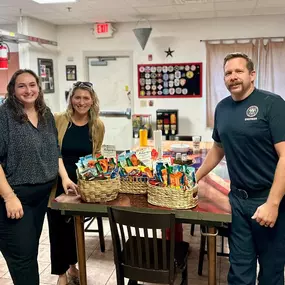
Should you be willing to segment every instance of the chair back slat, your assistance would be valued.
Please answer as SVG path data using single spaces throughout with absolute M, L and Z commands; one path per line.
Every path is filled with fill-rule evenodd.
M 156 229 L 153 229 L 153 244 L 154 260 L 154 269 L 158 269 L 158 253 L 157 238 L 157 234 Z
M 136 227 L 135 229 L 136 233 L 136 239 L 137 243 L 136 241 L 137 246 L 138 260 L 139 267 L 143 267 L 142 257 L 142 253 L 141 240 L 139 228 Z
M 122 240 L 122 249 L 124 253 L 124 260 L 127 260 L 128 248 L 126 248 L 126 241 L 124 229 L 122 224 L 119 224 L 121 238 Z
M 163 270 L 166 270 L 167 268 L 167 253 L 166 238 L 166 230 L 162 230 L 162 260 Z
M 130 253 L 131 265 L 133 266 L 135 265 L 134 256 L 135 249 L 134 245 L 134 241 L 131 231 L 131 227 L 128 225 L 126 225 L 129 239 L 130 243 Z
M 145 227 L 144 229 L 145 245 L 146 262 L 146 266 L 149 270 L 150 266 L 150 255 L 149 240 L 148 231 Z

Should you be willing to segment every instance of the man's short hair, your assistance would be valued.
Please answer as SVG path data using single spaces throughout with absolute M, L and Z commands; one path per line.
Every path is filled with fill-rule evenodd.
M 249 56 L 245 54 L 240 52 L 233 52 L 235 53 L 231 53 L 227 55 L 224 59 L 224 66 L 223 64 L 224 68 L 226 64 L 230 59 L 237 58 L 244 58 L 246 61 L 246 66 L 250 73 L 251 72 L 254 70 L 254 64 L 252 60 L 248 57 Z

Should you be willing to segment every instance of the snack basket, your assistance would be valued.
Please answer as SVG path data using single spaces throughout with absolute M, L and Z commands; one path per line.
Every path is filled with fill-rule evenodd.
M 198 203 L 198 186 L 197 184 L 192 188 L 186 190 L 182 189 L 179 189 L 168 187 L 155 186 L 148 183 L 148 195 L 147 197 L 148 203 L 152 204 L 152 205 L 164 207 L 176 209 L 188 209 L 196 207 Z
M 111 201 L 117 198 L 118 193 L 120 188 L 120 177 L 115 177 L 117 178 L 110 179 L 110 178 L 102 180 L 101 179 L 97 179 L 90 181 L 84 180 L 79 178 L 78 181 L 78 191 L 83 201 L 88 202 L 104 202 Z
M 136 194 L 145 194 L 147 193 L 148 185 L 148 179 L 149 178 L 145 177 L 127 176 L 125 177 L 121 177 L 121 184 L 120 188 L 119 193 Z

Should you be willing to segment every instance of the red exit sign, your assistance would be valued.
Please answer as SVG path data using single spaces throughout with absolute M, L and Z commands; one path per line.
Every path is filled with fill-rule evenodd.
M 109 29 L 109 27 L 108 23 L 98 23 L 96 29 L 97 34 L 101 34 L 108 33 Z
M 111 24 L 112 23 L 96 23 L 94 26 L 94 31 L 95 35 L 97 38 L 101 38 L 112 37 L 112 36 L 114 29 Z

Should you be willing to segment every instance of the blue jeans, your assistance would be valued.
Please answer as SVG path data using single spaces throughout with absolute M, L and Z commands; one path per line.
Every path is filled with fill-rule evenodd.
M 256 285 L 256 279 L 257 259 L 261 268 L 258 276 L 259 285 L 284 285 L 285 246 L 285 199 L 283 199 L 280 205 L 278 218 L 274 227 L 272 228 L 261 226 L 254 220 L 251 217 L 259 206 L 266 202 L 267 198 L 257 198 L 243 199 L 230 192 L 229 197 L 232 209 L 232 223 L 230 229 L 229 243 L 230 251 L 230 268 L 228 276 L 228 285 Z

